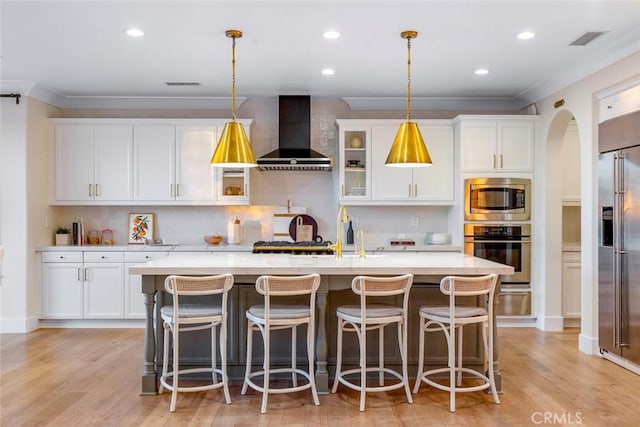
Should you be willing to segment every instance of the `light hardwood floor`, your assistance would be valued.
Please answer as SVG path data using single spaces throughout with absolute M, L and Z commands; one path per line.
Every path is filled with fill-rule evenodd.
M 500 405 L 494 404 L 489 394 L 481 393 L 458 394 L 456 414 L 448 412 L 448 393 L 423 386 L 412 404 L 407 404 L 402 390 L 368 395 L 366 413 L 358 412 L 358 394 L 341 386 L 337 394 L 320 397 L 321 406 L 314 406 L 309 392 L 271 396 L 267 414 L 260 416 L 260 395 L 252 391 L 241 397 L 239 380 L 231 384 L 232 405 L 225 405 L 220 390 L 206 392 L 179 394 L 176 413 L 168 412 L 170 394 L 143 397 L 139 395 L 143 331 L 138 329 L 42 329 L 29 334 L 1 335 L 0 426 L 157 426 L 161 425 L 216 426 L 432 426 L 515 426 L 538 425 L 640 426 L 640 377 L 599 357 L 582 354 L 577 349 L 578 330 L 548 333 L 532 329 L 499 329 L 504 392 Z

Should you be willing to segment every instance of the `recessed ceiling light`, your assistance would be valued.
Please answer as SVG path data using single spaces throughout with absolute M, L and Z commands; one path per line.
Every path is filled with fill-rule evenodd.
M 326 76 L 330 76 L 335 74 L 335 70 L 330 68 L 326 68 L 322 70 L 321 73 Z
M 533 38 L 536 35 L 532 32 L 528 31 L 526 31 L 519 33 L 517 36 L 518 39 L 524 40 Z
M 323 37 L 327 39 L 336 39 L 340 37 L 340 33 L 334 30 L 329 30 L 323 33 Z
M 144 35 L 144 33 L 142 30 L 135 28 L 128 28 L 130 29 L 126 29 L 125 32 L 126 34 L 132 37 L 140 37 Z
M 489 73 L 489 70 L 484 68 L 480 68 L 478 69 L 477 69 L 473 72 L 477 75 L 485 75 Z

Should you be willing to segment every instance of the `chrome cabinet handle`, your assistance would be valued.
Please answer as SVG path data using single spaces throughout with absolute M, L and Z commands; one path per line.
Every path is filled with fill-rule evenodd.
M 88 281 L 88 268 L 84 268 L 84 280 L 87 281 Z
M 503 166 L 503 156 L 504 155 L 500 154 L 500 167 L 502 170 Z
M 99 191 L 100 189 L 99 184 L 95 184 L 95 196 L 98 197 L 100 196 L 100 191 Z
M 170 196 L 173 197 L 175 196 L 174 191 L 174 184 L 170 184 Z
M 93 197 L 92 184 L 89 184 L 89 197 Z
M 410 199 L 412 194 L 411 184 L 409 184 L 408 187 L 408 195 Z
M 414 197 L 417 197 L 418 195 L 418 184 L 414 184 Z
M 77 268 L 77 279 L 78 281 L 82 281 L 82 279 L 80 275 L 81 273 L 81 268 Z
M 495 170 L 496 166 L 496 156 L 494 153 L 492 156 L 493 167 Z
M 177 197 L 181 195 L 180 192 L 181 194 L 181 184 L 176 184 L 176 195 Z

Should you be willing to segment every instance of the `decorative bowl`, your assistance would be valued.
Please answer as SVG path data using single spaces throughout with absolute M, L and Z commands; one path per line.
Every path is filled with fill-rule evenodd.
M 223 236 L 219 235 L 207 235 L 205 236 L 204 237 L 204 241 L 209 244 L 216 245 L 221 243 L 223 239 Z

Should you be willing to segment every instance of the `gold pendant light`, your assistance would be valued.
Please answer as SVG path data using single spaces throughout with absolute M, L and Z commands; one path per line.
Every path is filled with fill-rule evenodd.
M 408 52 L 407 72 L 408 78 L 406 111 L 407 109 L 407 121 L 401 124 L 385 162 L 385 166 L 402 167 L 418 167 L 429 166 L 432 162 L 428 151 L 418 126 L 416 122 L 411 122 L 410 117 L 410 95 L 411 71 L 410 73 L 411 59 L 410 53 L 411 45 L 411 39 L 416 38 L 418 33 L 415 31 L 405 31 L 400 34 L 402 38 L 407 40 Z
M 210 162 L 213 166 L 222 167 L 253 167 L 257 166 L 249 141 L 241 123 L 236 122 L 235 83 L 235 51 L 236 39 L 242 37 L 242 32 L 238 30 L 227 30 L 225 34 L 232 40 L 232 121 L 225 124 L 225 126 L 215 151 Z

